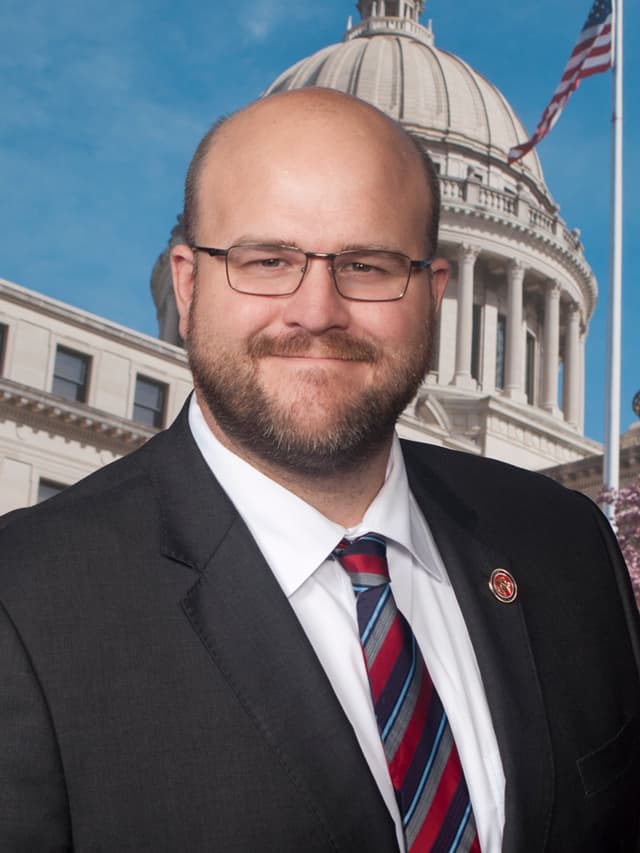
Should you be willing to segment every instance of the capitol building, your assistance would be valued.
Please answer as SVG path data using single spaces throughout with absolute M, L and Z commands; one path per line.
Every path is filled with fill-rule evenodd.
M 443 204 L 439 253 L 451 263 L 452 276 L 438 322 L 434 363 L 417 396 L 401 417 L 399 428 L 403 436 L 498 459 L 536 470 L 577 462 L 601 451 L 599 445 L 583 436 L 585 343 L 597 296 L 597 283 L 586 259 L 578 230 L 565 223 L 547 185 L 535 150 L 510 167 L 506 161 L 509 149 L 529 137 L 514 111 L 497 88 L 462 59 L 437 46 L 437 27 L 421 22 L 424 0 L 359 0 L 359 20 L 350 20 L 342 42 L 325 47 L 285 70 L 265 88 L 265 95 L 311 86 L 329 87 L 363 98 L 399 121 L 431 155 L 440 178 Z M 151 287 L 158 317 L 159 341 L 0 280 L 0 511 L 33 502 L 133 448 L 170 421 L 187 394 L 191 381 L 179 337 L 168 263 L 169 247 L 182 240 L 180 217 L 151 274 Z

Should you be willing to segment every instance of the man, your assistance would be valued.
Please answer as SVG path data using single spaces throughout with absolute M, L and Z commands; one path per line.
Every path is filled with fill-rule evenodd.
M 37 508 L 12 514 L 0 534 L 0 849 L 5 852 L 193 853 L 263 851 L 348 851 L 352 853 L 445 850 L 521 853 L 603 853 L 638 850 L 640 693 L 638 621 L 622 559 L 607 524 L 592 503 L 544 478 L 490 461 L 420 445 L 400 446 L 392 427 L 425 375 L 435 314 L 447 281 L 447 263 L 434 259 L 438 212 L 437 179 L 411 139 L 378 110 L 335 92 L 310 89 L 264 99 L 231 117 L 203 141 L 190 168 L 184 200 L 188 241 L 171 252 L 176 300 L 194 377 L 195 395 L 173 426 L 141 449 Z M 411 675 L 394 694 L 395 666 L 411 658 Z

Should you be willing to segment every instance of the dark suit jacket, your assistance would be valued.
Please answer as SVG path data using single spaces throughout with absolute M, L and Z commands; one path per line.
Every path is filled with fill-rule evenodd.
M 7 515 L 0 531 L 0 852 L 5 853 L 255 853 L 326 853 L 390 853 L 397 850 L 393 826 L 349 724 L 291 608 L 236 511 L 211 474 L 195 446 L 183 413 L 173 427 L 140 449 L 37 508 Z M 607 524 L 588 500 L 540 477 L 497 463 L 422 445 L 404 447 L 411 486 L 438 543 L 471 634 L 492 713 L 507 780 L 505 852 L 602 853 L 637 850 L 640 807 L 640 698 L 638 623 L 625 568 Z M 489 592 L 488 575 L 497 566 L 511 570 L 520 586 L 513 604 L 502 604 Z

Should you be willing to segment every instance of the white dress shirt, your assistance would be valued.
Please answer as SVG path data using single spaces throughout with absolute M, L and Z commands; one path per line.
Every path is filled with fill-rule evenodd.
M 356 528 L 344 529 L 223 446 L 209 430 L 193 394 L 189 412 L 189 424 L 201 453 L 251 532 L 306 633 L 353 728 L 361 748 L 395 824 L 400 850 L 405 851 L 401 820 L 377 726 L 358 631 L 356 603 L 350 580 L 338 562 L 327 557 L 343 537 L 353 538 L 373 530 L 386 538 L 390 577 L 397 606 L 410 623 L 448 716 L 468 785 L 482 853 L 501 853 L 504 819 L 504 774 L 493 726 L 473 647 L 453 589 L 427 524 L 410 491 L 399 440 L 395 436 L 384 484 Z

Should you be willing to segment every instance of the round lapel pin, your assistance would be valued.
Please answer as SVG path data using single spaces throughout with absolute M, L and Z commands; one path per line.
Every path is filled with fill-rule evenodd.
M 502 603 L 511 603 L 516 599 L 518 592 L 518 588 L 515 579 L 511 573 L 505 569 L 501 568 L 496 568 L 491 574 L 489 581 L 489 588 L 496 599 Z

